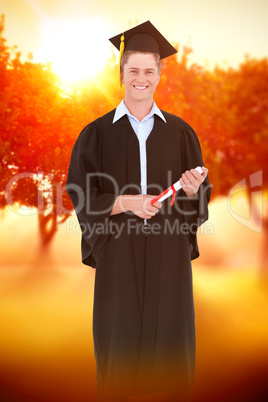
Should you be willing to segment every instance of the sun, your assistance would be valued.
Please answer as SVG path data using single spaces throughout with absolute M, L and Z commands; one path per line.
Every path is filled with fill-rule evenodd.
M 65 20 L 61 19 L 51 20 L 42 27 L 43 42 L 35 58 L 39 62 L 52 62 L 52 69 L 57 74 L 65 81 L 70 82 L 75 82 L 90 78 L 102 70 L 110 53 L 109 36 L 109 30 L 106 23 L 98 18 L 84 20 Z

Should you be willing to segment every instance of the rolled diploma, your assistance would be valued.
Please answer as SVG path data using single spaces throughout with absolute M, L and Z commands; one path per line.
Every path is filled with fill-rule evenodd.
M 151 201 L 151 205 L 152 205 L 157 201 L 161 202 L 167 198 L 172 195 L 173 191 L 171 187 L 169 187 L 169 191 L 160 198 L 159 199 L 155 198 Z M 179 180 L 173 184 L 174 187 L 177 192 L 181 187 L 182 187 L 180 183 L 180 180 Z M 201 167 L 199 166 L 194 169 L 197 170 L 201 175 L 203 172 L 203 171 Z

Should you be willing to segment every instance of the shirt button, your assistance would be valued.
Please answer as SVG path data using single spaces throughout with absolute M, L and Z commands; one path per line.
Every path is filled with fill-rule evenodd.
M 142 146 L 145 144 L 141 143 L 139 144 Z
M 144 162 L 143 164 L 142 162 L 142 166 L 145 166 Z

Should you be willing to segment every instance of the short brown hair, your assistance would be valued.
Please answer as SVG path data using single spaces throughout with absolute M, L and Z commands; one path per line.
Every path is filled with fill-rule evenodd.
M 146 54 L 147 53 L 151 53 L 154 57 L 158 68 L 158 72 L 160 73 L 162 65 L 162 62 L 158 53 L 149 52 L 145 51 L 132 50 L 128 50 L 124 52 L 120 63 L 120 71 L 123 71 L 124 66 L 128 61 L 129 57 L 133 54 L 142 53 Z

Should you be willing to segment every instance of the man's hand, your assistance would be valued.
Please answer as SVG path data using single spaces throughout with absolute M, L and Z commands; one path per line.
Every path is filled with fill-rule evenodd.
M 203 182 L 205 179 L 207 175 L 208 169 L 204 167 L 202 167 L 203 172 L 201 175 L 197 170 L 193 169 L 182 174 L 182 178 L 180 179 L 180 183 L 182 187 L 182 188 L 188 197 L 193 197 L 198 191 L 200 186 Z
M 156 214 L 162 206 L 162 204 L 158 201 L 153 205 L 150 204 L 151 200 L 156 197 L 155 196 L 149 195 L 135 195 L 137 196 L 132 196 L 133 198 L 132 199 L 128 201 L 129 209 L 131 211 L 136 215 L 144 219 L 150 219 L 154 216 L 156 215 Z
M 133 212 L 133 213 L 141 218 L 146 219 L 151 219 L 159 210 L 163 205 L 158 201 L 152 205 L 150 203 L 155 196 L 138 194 L 139 195 L 126 195 L 118 196 L 115 202 L 111 215 L 113 215 L 124 212 L 129 211 Z

